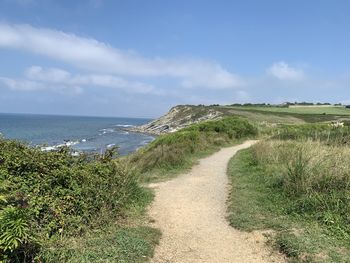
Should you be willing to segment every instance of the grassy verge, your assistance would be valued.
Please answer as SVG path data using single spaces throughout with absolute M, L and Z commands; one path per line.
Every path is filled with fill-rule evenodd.
M 148 219 L 145 215 L 145 209 L 149 203 L 153 200 L 153 193 L 147 189 L 141 197 L 126 210 L 123 218 L 119 218 L 115 221 L 101 227 L 95 227 L 81 236 L 61 238 L 57 238 L 45 245 L 38 257 L 44 262 L 80 262 L 115 262 L 126 263 L 133 262 L 138 263 L 147 262 L 153 256 L 154 248 L 158 243 L 161 234 L 159 230 L 148 226 Z
M 303 167 L 303 161 L 294 152 L 297 142 L 289 142 L 288 146 L 284 142 L 270 149 L 261 144 L 252 149 L 242 151 L 233 158 L 229 165 L 229 173 L 232 184 L 232 190 L 229 201 L 230 223 L 234 227 L 247 231 L 273 229 L 275 234 L 270 235 L 270 242 L 280 251 L 286 255 L 290 262 L 350 262 L 350 256 L 349 219 L 348 215 L 349 203 L 347 174 L 346 169 L 336 169 L 332 163 L 334 159 L 320 167 L 316 159 L 321 160 L 321 156 L 327 152 L 323 147 L 316 143 L 307 148 L 317 152 L 323 149 L 322 154 L 309 160 L 307 165 Z M 329 153 L 334 156 L 346 158 L 343 151 L 335 156 L 333 151 Z M 313 169 L 320 169 L 326 172 L 321 177 L 319 171 Z M 288 164 L 289 168 L 281 164 Z
M 62 245 L 49 248 L 42 253 L 41 257 L 44 262 L 74 262 L 78 263 L 89 262 L 123 262 L 127 263 L 134 262 L 139 263 L 144 262 L 153 255 L 153 250 L 158 241 L 159 236 L 159 232 L 153 228 L 145 227 L 137 227 L 133 228 L 129 227 L 125 228 L 123 227 L 112 226 L 95 231 L 83 237 L 67 239 L 60 243 Z

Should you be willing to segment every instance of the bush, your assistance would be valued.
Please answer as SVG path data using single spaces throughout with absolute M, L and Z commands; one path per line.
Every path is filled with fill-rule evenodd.
M 141 190 L 138 185 L 136 176 L 126 165 L 112 159 L 113 153 L 109 152 L 103 156 L 90 156 L 72 157 L 67 147 L 55 152 L 43 152 L 38 149 L 30 148 L 19 142 L 0 139 L 0 194 L 2 198 L 0 205 L 0 260 L 13 260 L 22 262 L 34 258 L 39 246 L 51 238 L 57 236 L 67 236 L 78 235 L 84 232 L 86 228 L 98 218 L 103 222 L 103 215 L 109 215 L 115 218 L 116 215 L 121 215 L 124 208 L 140 194 Z
M 257 134 L 257 128 L 248 121 L 247 120 L 235 117 L 225 117 L 220 120 L 203 122 L 193 125 L 185 129 L 185 131 L 211 132 L 222 134 L 226 134 L 230 139 L 237 139 L 250 136 L 253 136 Z

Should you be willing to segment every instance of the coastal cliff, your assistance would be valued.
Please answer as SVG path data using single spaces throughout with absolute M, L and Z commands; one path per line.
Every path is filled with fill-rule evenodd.
M 166 133 L 174 132 L 195 123 L 202 122 L 202 121 L 218 119 L 222 117 L 223 113 L 215 109 L 215 107 L 198 106 L 190 105 L 179 105 L 170 109 L 170 111 L 161 117 L 146 124 L 128 129 L 128 130 L 136 132 L 149 133 L 149 134 L 158 135 Z

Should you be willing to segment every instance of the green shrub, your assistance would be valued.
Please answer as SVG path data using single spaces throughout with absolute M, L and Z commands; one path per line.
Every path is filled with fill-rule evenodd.
M 5 260 L 16 259 L 16 261 L 29 261 L 33 254 L 37 251 L 38 247 L 36 242 L 31 235 L 28 223 L 28 219 L 25 210 L 23 209 L 11 206 L 8 206 L 0 211 L 0 252 L 3 253 L 2 259 Z
M 120 161 L 112 160 L 113 152 L 108 152 L 103 156 L 90 156 L 72 157 L 68 149 L 62 149 L 56 152 L 43 152 L 38 149 L 31 148 L 19 142 L 0 139 L 0 194 L 3 198 L 0 204 L 0 261 L 6 259 L 21 262 L 35 257 L 38 246 L 55 236 L 70 236 L 82 234 L 91 223 L 103 223 L 104 218 L 113 218 L 123 213 L 123 209 L 139 196 L 142 191 L 138 185 L 135 173 Z
M 221 134 L 225 134 L 231 139 L 236 138 L 236 139 L 254 135 L 258 134 L 257 133 L 257 128 L 248 121 L 237 117 L 226 117 L 216 121 L 211 121 L 203 122 L 190 126 L 184 130 L 203 132 L 213 132 Z

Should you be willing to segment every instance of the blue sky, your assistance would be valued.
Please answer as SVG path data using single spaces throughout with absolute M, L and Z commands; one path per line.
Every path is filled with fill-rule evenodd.
M 189 0 L 185 1 L 163 0 L 154 1 L 118 0 L 56 0 L 0 0 L 0 112 L 14 112 L 83 115 L 142 117 L 157 117 L 176 104 L 229 104 L 237 102 L 261 102 L 278 103 L 286 101 L 314 101 L 350 103 L 349 85 L 350 81 L 350 2 L 338 0 L 267 0 L 223 1 Z

